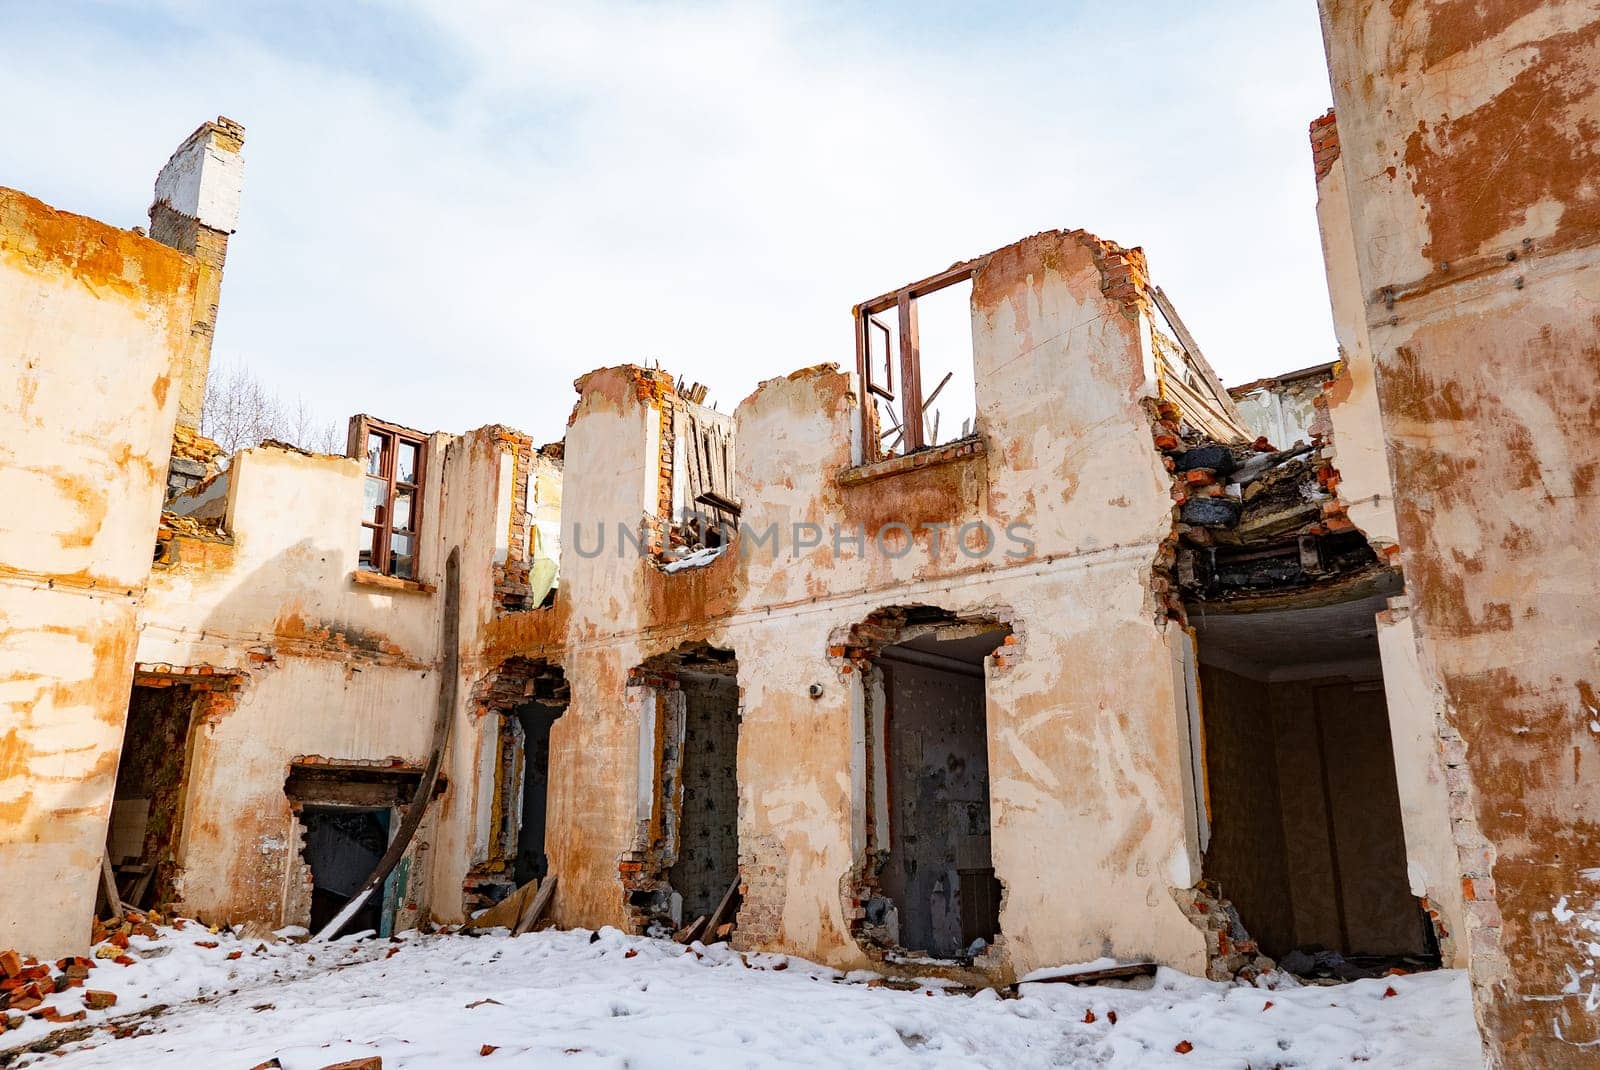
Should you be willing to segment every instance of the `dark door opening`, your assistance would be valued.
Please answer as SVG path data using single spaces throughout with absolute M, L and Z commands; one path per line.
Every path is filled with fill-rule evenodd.
M 131 907 L 170 903 L 174 893 L 189 748 L 190 727 L 199 692 L 182 684 L 167 686 L 133 686 L 117 775 L 107 850 L 118 878 L 120 893 Z
M 730 936 L 741 904 L 736 888 L 740 878 L 738 824 L 739 794 L 737 768 L 740 710 L 737 662 L 733 652 L 699 642 L 651 658 L 631 671 L 627 701 L 638 709 L 641 774 L 637 834 L 621 879 L 630 926 L 640 933 L 668 933 L 687 925 L 706 942 Z
M 1410 892 L 1401 812 L 1374 616 L 1385 603 L 1381 595 L 1330 605 L 1236 613 L 1191 606 L 1190 617 L 1197 630 L 1211 832 L 1203 873 L 1233 905 L 1262 950 L 1293 973 L 1346 979 L 1379 975 L 1394 964 L 1414 969 L 1438 966 L 1439 948 L 1421 903 Z
M 358 892 L 388 847 L 391 810 L 307 805 L 301 808 L 299 819 L 305 830 L 303 856 L 310 869 L 313 886 L 310 929 L 320 931 Z M 346 934 L 368 930 L 383 934 L 387 928 L 385 921 L 385 896 L 373 894 L 345 927 Z
M 678 687 L 683 697 L 683 727 L 679 766 L 681 801 L 677 858 L 666 874 L 668 882 L 681 899 L 680 919 L 685 922 L 714 913 L 738 875 L 738 800 L 737 755 L 739 723 L 739 700 L 736 662 L 686 658 L 678 673 Z
M 878 659 L 885 705 L 882 719 L 888 806 L 888 852 L 879 875 L 881 892 L 895 904 L 898 920 L 897 944 L 910 951 L 948 959 L 977 955 L 998 936 L 1001 890 L 990 851 L 990 805 L 984 661 L 1010 633 L 1004 628 L 946 638 L 936 631 L 881 650 Z
M 519 887 L 532 880 L 543 881 L 549 871 L 549 861 L 546 851 L 546 837 L 550 768 L 551 731 L 557 718 L 564 712 L 565 705 L 555 706 L 535 702 L 519 707 L 515 715 L 521 727 L 523 742 L 523 775 L 521 817 L 517 831 L 516 853 L 513 867 L 514 883 Z

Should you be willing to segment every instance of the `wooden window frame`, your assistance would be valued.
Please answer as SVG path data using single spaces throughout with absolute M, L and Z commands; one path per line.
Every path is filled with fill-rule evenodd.
M 909 453 L 927 446 L 923 416 L 925 408 L 934 399 L 922 397 L 919 331 L 916 299 L 974 278 L 988 260 L 986 256 L 953 265 L 944 271 L 859 304 L 854 309 L 857 370 L 862 390 L 862 429 L 863 463 L 871 463 L 885 457 L 873 395 L 881 397 L 898 409 L 901 434 L 900 453 Z M 899 334 L 899 376 L 901 388 L 897 399 L 893 386 L 893 362 L 886 361 L 886 377 L 890 381 L 881 384 L 872 376 L 870 330 L 877 329 L 886 332 L 885 358 L 887 358 L 887 327 L 873 317 L 891 309 L 897 309 Z
M 348 442 L 348 454 L 362 462 L 363 542 L 358 548 L 358 572 L 372 573 L 402 581 L 420 583 L 422 573 L 421 530 L 427 481 L 428 435 L 421 431 L 359 414 L 351 420 Z M 410 490 L 411 508 L 408 527 L 401 532 L 411 538 L 412 575 L 404 577 L 394 576 L 394 556 L 392 549 L 394 504 L 398 491 Z M 365 519 L 365 492 L 368 479 L 383 479 L 386 483 L 386 492 L 379 521 L 371 523 Z M 416 466 L 414 482 L 402 483 L 397 478 L 398 452 L 402 444 L 416 447 Z M 368 438 L 375 435 L 387 440 L 380 453 L 379 473 L 370 472 L 367 461 Z M 371 546 L 371 561 L 362 564 L 359 555 L 367 546 Z

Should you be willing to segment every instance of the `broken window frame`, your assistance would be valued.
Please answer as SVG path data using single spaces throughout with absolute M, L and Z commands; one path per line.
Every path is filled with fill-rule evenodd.
M 936 274 L 864 302 L 854 308 L 857 372 L 862 388 L 862 435 L 863 463 L 873 463 L 890 455 L 883 445 L 874 396 L 882 398 L 899 412 L 899 453 L 906 454 L 928 447 L 923 417 L 932 397 L 923 398 L 917 299 L 975 278 L 986 262 L 987 256 L 962 262 Z M 898 321 L 900 396 L 894 392 L 894 361 L 889 359 L 889 328 L 876 316 L 896 308 Z M 875 329 L 884 331 L 884 381 L 880 383 L 873 375 L 870 332 Z M 915 405 L 908 403 L 913 396 L 919 400 Z
M 362 505 L 363 517 L 361 523 L 364 543 L 358 547 L 358 570 L 420 583 L 421 570 L 420 539 L 428 456 L 428 435 L 411 428 L 361 415 L 352 418 L 347 453 L 363 463 Z M 406 527 L 397 532 L 411 540 L 409 555 L 395 554 L 393 544 L 395 535 L 394 506 L 399 493 L 408 493 L 411 501 Z M 373 522 L 366 519 L 366 486 L 369 481 L 384 483 L 384 496 Z M 407 444 L 415 449 L 413 480 L 409 482 L 398 480 L 399 449 Z M 369 445 L 373 437 L 383 440 L 378 455 L 378 470 L 373 472 Z M 410 557 L 409 575 L 398 575 L 396 558 Z

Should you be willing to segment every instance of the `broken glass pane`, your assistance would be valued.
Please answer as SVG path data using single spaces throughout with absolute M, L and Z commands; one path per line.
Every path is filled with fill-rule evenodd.
M 386 437 L 375 433 L 369 433 L 367 445 L 367 453 L 366 460 L 368 473 L 375 475 L 382 473 L 382 455 L 386 441 Z
M 363 528 L 363 536 L 364 544 L 358 554 L 358 568 L 367 571 L 377 571 L 374 562 L 374 548 L 380 533 L 378 529 Z
M 397 445 L 397 460 L 396 481 L 402 483 L 415 483 L 418 452 L 418 446 L 413 443 L 406 443 L 402 442 Z
M 392 527 L 398 531 L 407 531 L 411 530 L 412 499 L 413 495 L 411 491 L 397 491 L 394 501 Z
M 364 481 L 364 494 L 363 519 L 364 523 L 381 524 L 385 523 L 385 507 L 388 495 L 388 482 L 380 477 L 368 476 Z
M 392 575 L 405 579 L 414 579 L 413 536 L 402 534 L 392 534 L 390 538 L 390 570 Z

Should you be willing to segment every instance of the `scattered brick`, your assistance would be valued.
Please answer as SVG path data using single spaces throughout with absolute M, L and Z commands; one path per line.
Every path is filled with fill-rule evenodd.
M 100 990 L 86 990 L 83 996 L 85 1006 L 92 1010 L 102 1010 L 117 1004 L 118 996 L 112 992 Z

